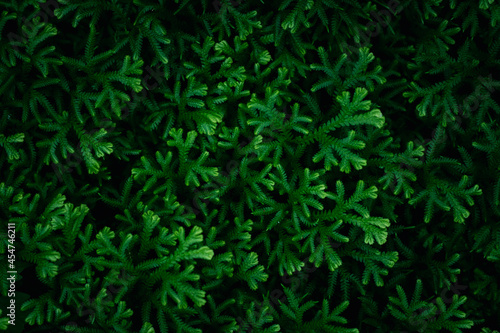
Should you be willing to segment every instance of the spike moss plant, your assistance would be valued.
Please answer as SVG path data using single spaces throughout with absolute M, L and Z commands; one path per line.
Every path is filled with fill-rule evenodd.
M 265 0 L 258 1 L 200 0 L 0 0 L 0 254 L 1 299 L 0 329 L 15 332 L 147 333 L 252 332 L 498 332 L 500 328 L 500 124 L 500 3 L 494 0 L 435 1 Z

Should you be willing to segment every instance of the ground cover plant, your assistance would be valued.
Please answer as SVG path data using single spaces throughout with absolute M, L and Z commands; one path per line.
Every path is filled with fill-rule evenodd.
M 152 333 L 181 332 L 500 332 L 500 213 L 500 59 L 500 3 L 495 0 L 400 0 L 359 2 L 347 0 L 220 1 L 194 0 L 14 0 L 0 2 L 0 265 L 1 290 L 0 329 L 10 332 Z

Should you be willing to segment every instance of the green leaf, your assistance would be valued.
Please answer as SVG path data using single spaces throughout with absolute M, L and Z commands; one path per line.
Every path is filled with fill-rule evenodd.
M 239 265 L 239 269 L 237 275 L 243 280 L 247 282 L 249 286 L 252 290 L 256 290 L 258 287 L 258 282 L 264 282 L 268 279 L 268 274 L 264 273 L 264 268 L 262 265 L 258 265 L 258 256 L 256 252 L 251 252 L 244 258 L 243 262 Z

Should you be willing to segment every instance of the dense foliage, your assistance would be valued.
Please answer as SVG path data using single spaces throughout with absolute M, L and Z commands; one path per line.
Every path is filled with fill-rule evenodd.
M 348 0 L 212 1 L 203 0 L 16 0 L 0 2 L 0 131 L 1 311 L 0 328 L 15 332 L 163 332 L 497 332 L 500 328 L 500 132 L 500 113 L 500 2 L 493 0 L 400 0 L 360 2 Z M 10 295 L 9 271 L 16 271 L 15 298 Z M 7 308 L 14 298 L 15 321 Z

